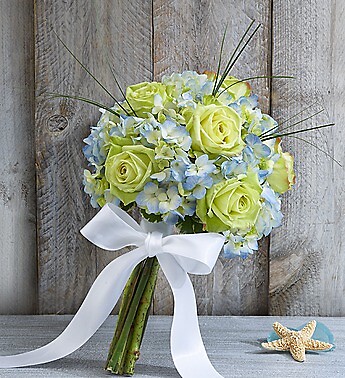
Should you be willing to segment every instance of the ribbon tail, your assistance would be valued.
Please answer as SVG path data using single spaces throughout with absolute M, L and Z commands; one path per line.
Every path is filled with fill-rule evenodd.
M 86 297 L 78 311 L 64 331 L 58 337 L 48 344 L 35 350 L 21 354 L 6 356 L 0 356 L 0 368 L 8 368 L 30 366 L 54 361 L 70 354 L 82 346 L 100 327 L 109 315 L 117 302 L 132 271 L 136 265 L 147 257 L 144 248 L 140 247 L 117 258 L 107 265 L 99 275 L 91 287 Z
M 174 313 L 171 331 L 171 353 L 175 366 L 182 378 L 223 378 L 215 369 L 212 365 L 207 355 L 201 336 L 198 322 L 196 302 L 194 289 L 188 275 L 175 260 L 173 256 L 166 254 L 157 256 L 163 271 L 172 289 L 174 298 Z

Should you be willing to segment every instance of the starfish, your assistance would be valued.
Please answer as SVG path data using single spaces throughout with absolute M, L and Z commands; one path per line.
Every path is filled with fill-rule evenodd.
M 316 340 L 311 338 L 315 330 L 316 325 L 316 321 L 314 320 L 308 323 L 304 328 L 299 331 L 293 331 L 281 325 L 280 323 L 276 322 L 272 325 L 274 330 L 281 339 L 270 342 L 260 344 L 265 348 L 270 350 L 285 351 L 289 350 L 292 356 L 296 361 L 303 362 L 305 359 L 305 351 L 308 350 L 314 351 L 319 350 L 327 350 L 333 347 L 333 345 L 329 343 Z

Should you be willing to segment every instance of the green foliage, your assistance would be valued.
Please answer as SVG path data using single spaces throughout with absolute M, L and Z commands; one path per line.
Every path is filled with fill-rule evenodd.
M 187 216 L 186 215 L 185 219 L 178 222 L 177 225 L 181 233 L 188 234 L 196 233 L 200 233 L 203 232 L 203 224 L 196 221 L 193 217 Z
M 147 220 L 152 223 L 157 223 L 162 221 L 162 219 L 161 215 L 151 214 L 146 213 L 146 211 L 142 209 L 140 210 L 143 217 Z
M 135 204 L 135 202 L 132 202 L 127 205 L 123 205 L 125 204 L 121 203 L 121 208 L 125 211 L 127 212 L 133 208 Z

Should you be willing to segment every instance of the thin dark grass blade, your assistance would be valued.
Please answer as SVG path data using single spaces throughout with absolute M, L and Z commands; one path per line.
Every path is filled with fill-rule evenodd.
M 245 31 L 236 47 L 232 53 L 225 68 L 224 72 L 221 77 L 214 93 L 216 93 L 222 84 L 226 77 L 225 73 L 230 65 L 234 57 L 239 49 L 241 45 L 248 33 L 252 26 L 255 22 L 255 20 L 252 20 L 250 24 Z
M 137 117 L 137 115 L 135 111 L 127 99 L 126 96 L 119 83 L 108 59 L 108 65 L 114 80 L 122 95 L 124 99 L 132 111 L 135 116 Z
M 234 66 L 237 61 L 242 54 L 245 49 L 248 45 L 259 29 L 262 25 L 260 23 L 254 30 L 238 53 L 237 54 L 233 61 L 231 63 L 226 71 L 225 73 L 224 71 L 225 77 L 229 74 L 231 70 Z M 218 89 L 220 88 L 219 86 Z
M 231 84 L 224 89 L 219 93 L 218 93 L 216 97 L 218 97 L 228 89 L 233 86 L 239 83 L 247 81 L 256 79 L 267 78 L 290 79 L 294 79 L 296 78 L 292 76 L 276 75 L 272 76 L 266 75 L 262 75 L 264 76 L 256 76 L 245 78 L 241 80 L 237 80 L 237 81 Z
M 216 75 L 213 88 L 212 91 L 212 95 L 215 95 L 215 90 L 217 83 L 220 72 L 221 63 L 222 59 L 224 44 L 225 39 L 227 31 L 227 25 L 226 25 L 224 33 L 222 38 L 220 52 L 218 64 Z
M 329 123 L 331 124 L 327 124 L 313 127 L 305 129 L 294 131 L 287 133 L 278 134 L 271 136 L 266 137 L 260 140 L 264 141 L 269 140 L 275 138 L 291 135 L 292 135 L 305 132 L 319 129 L 333 126 L 336 124 L 332 123 Z
M 296 117 L 301 114 L 307 110 L 311 108 L 317 104 L 318 104 L 318 101 L 315 102 L 307 107 L 301 110 L 301 111 L 286 119 L 281 122 L 279 122 L 279 126 L 280 126 L 286 123 L 292 119 Z
M 324 109 L 321 109 L 321 110 L 301 120 L 283 128 L 278 132 L 281 132 L 299 124 L 300 124 L 310 119 L 324 111 Z M 270 136 L 274 134 L 275 133 L 270 133 L 270 131 L 277 129 L 281 126 L 278 123 L 278 125 L 267 130 L 258 136 L 260 137 L 260 138 L 265 135 Z
M 295 136 L 291 135 L 287 137 L 289 137 L 300 140 L 312 146 L 318 150 L 323 153 L 333 161 L 341 167 L 343 167 L 342 166 L 339 161 L 338 161 L 331 155 L 326 151 L 322 149 L 315 144 L 307 140 L 297 136 Z
M 128 112 L 119 102 L 107 88 L 95 77 L 92 73 L 78 58 L 69 48 L 64 42 L 58 35 L 54 30 L 53 32 L 57 38 L 60 42 L 70 54 L 85 71 L 89 74 L 104 91 L 109 95 L 124 112 L 128 115 L 130 115 Z
M 48 93 L 47 95 L 51 97 L 52 98 L 63 98 L 72 99 L 84 102 L 98 107 L 104 109 L 109 112 L 115 115 L 120 117 L 120 114 L 112 109 L 102 104 L 91 99 L 86 98 L 79 96 L 67 95 L 56 93 Z
M 254 30 L 238 53 L 229 66 L 226 71 L 223 72 L 222 78 L 224 77 L 223 81 L 219 81 L 221 82 L 217 85 L 216 93 L 219 90 L 223 82 L 230 72 L 239 58 L 242 54 L 245 49 L 257 32 L 262 25 L 260 23 Z

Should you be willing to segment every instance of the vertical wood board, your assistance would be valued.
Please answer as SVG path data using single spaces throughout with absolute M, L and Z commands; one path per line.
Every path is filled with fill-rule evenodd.
M 238 42 L 252 18 L 263 24 L 261 30 L 243 54 L 232 73 L 242 78 L 257 75 L 268 75 L 270 71 L 270 1 L 264 0 L 242 3 L 237 2 L 217 1 L 204 2 L 199 0 L 177 1 L 153 0 L 153 6 L 154 54 L 153 59 L 155 80 L 160 80 L 163 75 L 186 70 L 194 70 L 202 73 L 206 70 L 216 71 L 220 47 L 220 42 L 227 23 L 228 33 L 224 50 L 224 57 L 228 57 Z M 239 259 L 229 260 L 221 257 L 218 261 L 213 273 L 206 277 L 198 276 L 192 277 L 196 293 L 199 314 L 219 315 L 228 314 L 265 314 L 267 310 L 268 277 L 267 272 L 267 240 L 261 244 L 260 252 L 244 261 Z M 170 289 L 165 279 L 161 273 L 158 282 L 158 289 L 155 294 L 154 313 L 171 314 L 173 310 L 173 301 Z M 253 90 L 260 95 L 260 103 L 265 111 L 269 111 L 269 83 L 264 80 L 253 82 Z
M 36 69 L 37 97 L 36 125 L 37 133 L 38 221 L 39 283 L 39 313 L 72 313 L 76 311 L 101 268 L 118 254 L 98 250 L 80 235 L 79 231 L 95 212 L 89 204 L 89 197 L 83 193 L 82 172 L 87 163 L 82 154 L 83 140 L 90 132 L 90 126 L 95 125 L 100 115 L 97 108 L 76 101 L 60 99 L 52 100 L 47 97 L 47 92 L 55 92 L 92 98 L 107 105 L 113 105 L 113 101 L 97 86 L 95 82 L 73 59 L 54 35 L 53 29 L 71 49 L 107 88 L 119 95 L 107 62 L 111 62 L 123 87 L 138 79 L 151 79 L 150 50 L 150 20 L 144 12 L 149 7 L 149 3 L 118 1 L 72 1 L 58 2 L 50 1 L 36 1 Z
M 0 181 L 0 227 L 1 232 L 0 243 L 0 314 L 31 314 L 36 312 L 36 233 L 35 229 L 36 215 L 34 138 L 34 41 L 33 18 L 33 1 L 24 1 L 16 0 L 10 1 L 0 0 L 0 126 L 1 130 L 0 151 L 0 159 L 2 166 L 2 171 Z
M 286 138 L 283 145 L 294 154 L 296 161 L 297 183 L 294 189 L 284 197 L 283 211 L 285 215 L 283 227 L 273 233 L 271 240 L 270 257 L 270 301 L 269 310 L 271 315 L 296 315 L 300 314 L 337 316 L 345 314 L 345 303 L 342 299 L 345 287 L 344 245 L 343 241 L 344 225 L 343 217 L 345 210 L 344 169 L 338 166 L 327 156 L 309 144 L 300 140 Z M 282 73 L 295 75 L 297 80 L 283 83 L 274 80 L 272 100 L 273 115 L 278 119 L 285 119 L 297 113 L 304 108 L 316 103 L 312 108 L 305 112 L 306 116 L 324 107 L 326 111 L 312 121 L 305 123 L 303 127 L 327 123 L 336 122 L 336 127 L 305 133 L 302 138 L 326 151 L 344 164 L 344 133 L 342 124 L 345 114 L 343 104 L 344 81 L 343 74 L 345 56 L 343 46 L 343 21 L 345 6 L 344 1 L 294 1 L 288 2 L 276 0 L 274 4 L 273 13 L 274 27 L 273 56 L 274 74 Z

